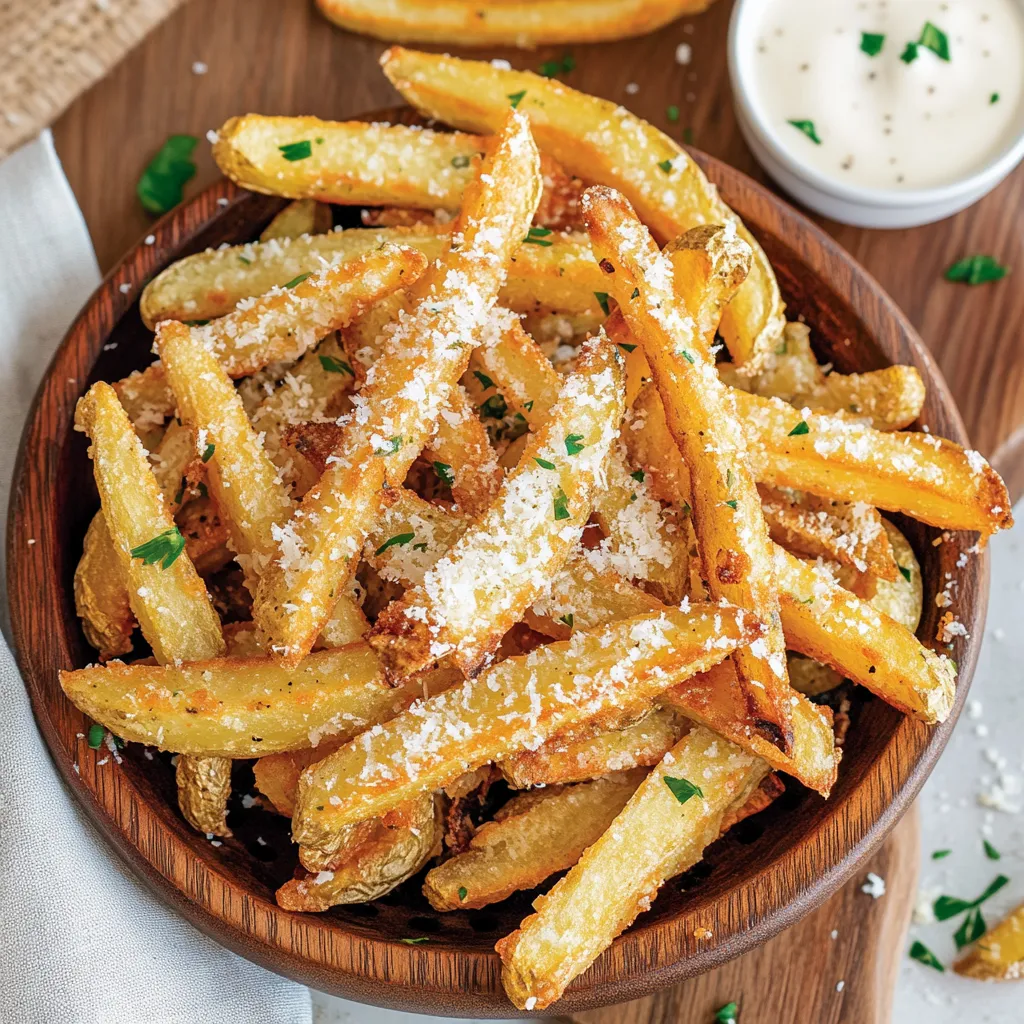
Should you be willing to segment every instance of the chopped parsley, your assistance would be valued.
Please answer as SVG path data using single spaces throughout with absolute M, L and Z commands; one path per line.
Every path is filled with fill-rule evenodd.
M 983 844 L 984 850 L 987 858 L 994 861 L 997 861 L 1001 859 L 1001 855 L 987 839 L 983 839 Z
M 471 163 L 471 157 L 465 154 L 461 154 L 451 159 L 451 166 L 457 169 L 464 169 L 469 167 Z
M 639 297 L 640 291 L 638 287 L 635 287 L 630 297 L 632 301 Z
M 538 69 L 538 73 L 542 76 L 548 78 L 553 78 L 563 73 L 568 73 L 576 69 L 576 64 L 575 60 L 571 53 L 566 53 L 562 58 L 543 62 Z
M 1000 93 L 992 93 L 989 100 L 990 106 L 1000 101 Z
M 911 582 L 912 578 L 912 572 L 910 568 L 901 565 L 897 567 L 904 578 L 907 582 Z
M 166 141 L 143 172 L 136 186 L 136 193 L 141 204 L 148 213 L 161 216 L 182 202 L 184 185 L 196 174 L 196 167 L 191 157 L 198 140 L 192 135 L 172 135 Z
M 524 403 L 524 407 L 527 412 L 532 411 L 534 404 L 534 400 L 529 400 L 528 402 Z
M 610 311 L 608 299 L 609 298 L 608 293 L 602 292 L 593 292 L 594 296 L 602 310 L 606 316 L 610 315 Z
M 957 261 L 947 269 L 944 275 L 945 279 L 952 282 L 963 283 L 974 286 L 1000 280 L 1009 273 L 1009 268 L 1002 265 L 991 256 L 982 254 L 977 254 Z
M 207 444 L 201 458 L 201 460 L 204 464 L 209 462 L 215 452 L 215 444 L 211 442 Z
M 949 849 L 942 849 L 933 852 L 931 856 L 931 860 L 940 860 L 950 855 L 952 851 Z
M 900 57 L 900 60 L 908 65 L 917 59 L 918 55 L 918 44 L 914 42 L 908 42 L 903 52 Z
M 682 140 L 686 145 L 692 145 L 694 141 L 694 133 L 692 127 L 687 127 L 683 129 Z
M 401 436 L 395 436 L 381 444 L 372 443 L 373 453 L 379 456 L 394 454 L 400 450 L 403 442 Z
M 568 508 L 568 497 L 560 485 L 556 490 L 553 501 L 554 517 L 556 521 L 564 520 L 570 518 L 571 514 Z
M 486 374 L 480 371 L 474 370 L 473 375 L 479 382 L 484 389 L 489 389 L 495 386 L 494 381 Z
M 716 1024 L 737 1024 L 738 1005 L 734 1000 L 717 1009 L 715 1016 L 715 1020 Z
M 959 950 L 979 939 L 986 932 L 986 924 L 980 909 L 974 909 L 968 913 L 961 925 L 954 934 L 954 940 Z
M 692 354 L 686 349 L 682 349 L 677 353 L 683 356 L 691 365 L 695 365 L 695 360 Z
M 312 143 L 309 139 L 279 145 L 278 148 L 285 160 L 290 162 L 294 162 L 309 158 L 312 154 Z
M 658 163 L 658 167 L 666 173 L 671 173 L 673 166 L 673 162 L 671 158 L 662 161 Z
M 415 551 L 427 552 L 428 547 L 427 543 L 423 542 L 422 543 L 414 544 L 412 549 Z
M 480 407 L 481 414 L 486 418 L 503 419 L 508 411 L 507 402 L 501 394 L 494 394 L 487 399 Z
M 539 457 L 535 457 L 534 460 L 541 468 L 548 470 L 556 470 L 556 467 L 554 463 Z
M 632 353 L 637 347 L 637 344 L 631 344 L 619 342 L 617 346 L 623 349 L 628 353 Z
M 676 105 L 669 105 L 666 109 L 666 117 L 669 122 L 675 123 L 679 121 L 680 113 L 679 107 Z
M 131 549 L 131 557 L 141 559 L 145 565 L 160 563 L 161 569 L 168 569 L 177 559 L 185 548 L 185 538 L 176 526 L 172 526 L 140 545 Z
M 404 944 L 411 945 L 417 945 L 425 943 L 429 941 L 429 937 L 417 937 L 409 938 L 403 937 L 398 940 Z
M 353 369 L 347 362 L 327 355 L 319 355 L 319 361 L 325 372 L 332 373 L 345 373 L 355 377 Z
M 509 100 L 512 108 L 516 109 L 526 94 L 527 90 L 525 89 L 515 93 L 507 94 Z
M 247 258 L 243 256 L 238 256 L 239 260 L 242 264 L 247 265 L 252 265 L 252 260 Z
M 663 780 L 676 799 L 680 804 L 684 804 L 695 795 L 703 798 L 704 794 L 700 788 L 685 778 L 676 778 L 668 776 L 663 776 Z
M 375 556 L 379 556 L 391 547 L 398 546 L 403 546 L 414 539 L 414 533 L 410 532 L 396 535 L 384 542 L 375 552 Z
M 574 617 L 573 613 L 568 613 L 559 617 L 559 621 L 563 623 L 571 629 L 574 627 Z
M 949 62 L 951 58 L 949 43 L 947 35 L 930 21 L 925 23 L 918 41 L 919 45 L 931 51 L 943 61 Z
M 285 284 L 282 287 L 286 289 L 290 289 L 295 287 L 305 281 L 311 276 L 311 272 L 308 272 L 301 274 Z
M 911 946 L 909 953 L 910 957 L 941 972 L 946 970 L 938 959 L 924 944 L 916 939 Z
M 809 434 L 809 426 L 805 420 L 801 420 L 788 434 L 787 436 L 799 436 Z
M 966 911 L 974 910 L 989 898 L 1009 883 L 1009 879 L 1001 874 L 996 877 L 979 897 L 972 901 L 966 901 L 958 898 L 943 895 L 937 898 L 932 906 L 937 921 L 944 921 Z
M 573 433 L 566 436 L 565 443 L 567 454 L 571 456 L 576 455 L 587 446 L 581 443 L 583 439 L 583 435 Z
M 468 895 L 468 889 L 464 886 L 460 886 L 458 889 L 458 894 L 460 901 L 464 901 Z
M 554 243 L 546 238 L 552 234 L 552 230 L 545 227 L 531 226 L 528 231 L 527 235 L 523 240 L 523 244 L 534 244 L 546 247 L 551 247 Z
M 99 749 L 103 741 L 105 731 L 103 726 L 98 724 L 94 724 L 90 726 L 88 733 L 88 744 L 91 749 Z
M 736 511 L 738 504 L 738 499 L 733 499 L 725 502 L 727 506 Z
M 645 479 L 645 473 L 642 468 L 635 471 L 630 474 L 631 478 L 640 483 L 643 483 Z
M 452 466 L 439 461 L 433 461 L 433 468 L 435 473 L 441 482 L 449 486 L 455 485 L 455 475 Z
M 818 136 L 814 122 L 810 120 L 789 120 L 787 123 L 803 133 L 816 145 L 821 145 L 823 140 Z
M 174 504 L 180 505 L 183 499 L 184 493 L 187 486 L 187 477 L 182 476 L 179 488 L 172 499 Z
M 861 51 L 868 55 L 873 57 L 878 55 L 882 51 L 886 36 L 883 34 L 862 32 L 860 47 Z

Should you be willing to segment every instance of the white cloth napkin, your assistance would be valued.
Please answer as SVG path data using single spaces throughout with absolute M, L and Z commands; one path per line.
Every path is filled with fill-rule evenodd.
M 63 787 L 36 727 L 17 667 L 6 643 L 0 640 L 0 897 L 0 1020 L 16 1024 L 307 1024 L 313 1019 L 309 991 L 239 958 L 193 928 L 149 893 L 122 865 Z M 10 481 L 25 415 L 44 369 L 68 325 L 101 278 L 86 228 L 47 132 L 0 164 L 0 520 L 5 525 Z

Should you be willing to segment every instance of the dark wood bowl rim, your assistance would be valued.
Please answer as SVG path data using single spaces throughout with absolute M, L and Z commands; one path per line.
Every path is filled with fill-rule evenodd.
M 73 769 L 73 757 L 50 708 L 57 682 L 44 670 L 29 606 L 13 600 L 10 609 L 16 655 L 40 730 L 61 776 L 111 845 L 154 893 L 205 933 L 242 956 L 311 987 L 384 1007 L 461 1016 L 523 1016 L 497 993 L 471 990 L 461 978 L 494 969 L 496 956 L 351 936 L 357 948 L 372 947 L 352 971 L 295 952 L 288 938 L 302 939 L 293 926 L 297 917 L 243 891 L 212 857 L 204 861 L 172 834 L 166 841 L 190 871 L 223 885 L 224 906 L 215 911 L 194 900 L 139 848 L 138 823 L 118 822 L 102 802 L 96 788 Z M 852 801 L 848 799 L 820 826 L 817 835 L 834 832 L 818 874 L 800 885 L 790 878 L 795 846 L 747 881 L 746 905 L 759 908 L 748 926 L 714 938 L 714 945 L 652 970 L 636 950 L 626 959 L 634 969 L 607 983 L 592 984 L 584 974 L 546 1014 L 572 1012 L 632 999 L 711 969 L 763 943 L 814 909 L 845 883 L 882 842 L 910 806 L 946 744 L 965 701 L 980 645 L 973 639 L 960 647 L 960 677 L 954 709 L 946 723 L 929 731 L 905 718 L 855 793 L 859 795 L 876 783 L 895 792 L 887 806 L 871 808 L 872 819 L 859 839 L 843 850 L 840 824 Z M 88 301 L 55 354 L 36 395 L 23 434 L 13 478 L 7 542 L 9 594 L 18 584 L 54 573 L 56 540 L 45 516 L 47 491 L 32 487 L 40 475 L 54 474 L 52 451 L 61 444 L 86 377 L 110 331 L 138 299 L 144 285 L 205 227 L 234 210 L 249 195 L 222 179 L 160 220 L 151 230 L 152 243 L 140 243 L 119 262 Z M 896 327 L 944 413 L 946 436 L 966 445 L 966 432 L 941 373 L 909 322 L 874 279 L 819 228 L 757 183 L 702 152 L 690 150 L 727 197 L 738 187 L 747 191 L 749 200 L 776 212 L 786 240 L 818 277 L 855 307 L 857 297 L 870 298 Z M 973 638 L 982 635 L 988 592 L 988 555 L 971 561 L 973 604 L 960 608 L 960 616 Z M 238 900 L 246 922 L 269 918 L 272 939 L 238 925 Z M 133 787 L 121 769 L 114 767 L 98 787 Z M 913 749 L 911 763 L 892 760 L 896 741 Z M 35 546 L 24 544 L 26 521 L 37 526 Z M 626 933 L 615 945 L 631 946 L 636 931 Z M 879 778 L 887 769 L 897 782 L 882 785 Z M 669 939 L 670 920 L 656 926 Z M 840 270 L 850 272 L 850 283 L 844 286 Z M 430 987 L 427 978 L 448 979 Z M 736 895 L 719 896 L 716 907 Z M 403 974 L 404 986 L 391 978 Z

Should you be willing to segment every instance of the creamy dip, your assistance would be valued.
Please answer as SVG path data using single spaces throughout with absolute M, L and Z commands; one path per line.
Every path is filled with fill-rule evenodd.
M 781 146 L 798 161 L 841 183 L 881 189 L 920 189 L 948 184 L 977 172 L 1013 142 L 1024 128 L 1024 0 L 766 0 L 753 6 L 747 51 L 741 57 L 749 74 L 750 100 Z

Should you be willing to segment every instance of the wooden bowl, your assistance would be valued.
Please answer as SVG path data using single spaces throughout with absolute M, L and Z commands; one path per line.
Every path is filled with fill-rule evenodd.
M 385 1006 L 452 1015 L 518 1016 L 503 994 L 494 943 L 527 915 L 534 892 L 521 894 L 489 910 L 435 914 L 423 900 L 415 881 L 376 903 L 305 915 L 284 912 L 274 902 L 274 889 L 291 876 L 295 861 L 286 819 L 257 810 L 232 815 L 236 836 L 216 848 L 186 825 L 176 809 L 172 768 L 164 755 L 147 760 L 141 747 L 130 745 L 121 764 L 98 765 L 83 736 L 88 724 L 60 691 L 56 672 L 94 660 L 75 615 L 71 585 L 85 529 L 98 505 L 84 438 L 72 431 L 74 403 L 95 379 L 115 380 L 151 361 L 151 336 L 139 320 L 138 299 L 145 283 L 174 260 L 211 246 L 254 239 L 285 201 L 241 191 L 223 180 L 172 212 L 114 269 L 87 304 L 54 357 L 27 422 L 15 475 L 8 530 L 8 588 L 17 656 L 43 736 L 62 775 L 111 844 L 155 892 L 208 935 L 258 964 L 322 990 Z M 977 654 L 977 640 L 958 638 L 952 647 L 961 672 L 955 710 L 944 725 L 931 730 L 857 689 L 838 783 L 829 802 L 793 783 L 770 809 L 730 831 L 691 872 L 666 884 L 653 907 L 584 974 L 549 1013 L 567 1012 L 626 1000 L 715 967 L 771 937 L 814 908 L 846 881 L 907 810 L 944 746 L 966 697 Z M 791 318 L 806 319 L 819 357 L 848 373 L 898 362 L 916 364 L 929 386 L 923 421 L 936 433 L 964 444 L 964 427 L 941 375 L 906 319 L 871 277 L 810 222 L 749 178 L 703 154 L 693 154 L 758 238 L 775 266 Z M 957 612 L 972 638 L 981 638 L 987 594 L 987 561 L 971 555 L 962 571 L 954 565 L 973 539 L 955 535 L 933 547 L 937 531 L 901 519 L 921 561 L 926 596 L 921 639 L 935 637 L 939 611 L 932 600 L 948 571 L 961 581 Z M 240 765 L 237 791 L 251 789 L 251 771 Z M 426 944 L 405 945 L 398 939 L 429 935 Z

